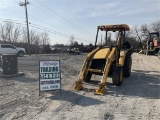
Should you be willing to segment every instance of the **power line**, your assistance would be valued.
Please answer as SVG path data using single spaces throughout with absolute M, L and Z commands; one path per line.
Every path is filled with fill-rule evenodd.
M 50 16 L 56 18 L 54 17 L 58 18 L 47 11 L 36 5 L 32 3 L 33 6 L 39 9 L 45 13 L 49 14 Z M 55 24 L 57 24 L 56 22 Z M 54 25 L 54 27 L 55 27 L 55 26 Z M 63 31 L 64 31 L 64 30 L 63 29 Z M 66 32 L 66 31 L 65 30 L 65 32 Z
M 73 26 L 83 31 L 90 33 L 90 32 L 80 27 L 67 19 L 60 15 L 52 8 L 51 8 L 45 4 L 40 1 L 34 0 L 35 1 L 38 3 L 39 1 L 39 5 L 40 4 L 53 13 L 54 13 L 61 19 L 67 22 Z
M 34 16 L 30 15 L 28 15 L 42 22 L 43 23 L 44 23 L 55 28 L 56 28 L 56 26 L 47 22 L 44 21 Z M 68 32 L 62 29 L 60 29 L 64 32 L 67 32 L 69 34 Z
M 54 33 L 56 33 L 70 37 L 70 36 L 60 32 L 58 32 L 54 30 L 49 29 L 38 25 L 31 23 L 30 22 L 30 26 L 33 26 L 44 30 L 51 31 Z
M 59 18 L 65 22 L 68 23 L 74 27 L 86 32 L 89 32 L 85 30 L 76 25 L 65 18 L 59 15 L 58 14 L 56 11 L 50 8 L 48 7 L 50 6 L 48 6 L 43 3 L 39 1 L 33 0 L 40 5 L 45 8 L 52 13 L 56 14 L 58 17 Z
M 50 26 L 57 27 L 52 24 L 50 24 L 36 17 L 29 14 L 28 14 L 31 17 L 37 20 L 38 20 Z M 21 13 L 16 11 L 6 10 L 5 9 L 0 9 L 0 10 L 7 11 L 7 12 L 13 12 L 13 13 L 17 13 L 17 14 L 24 14 L 24 13 Z M 12 20 L 13 21 L 13 19 L 8 19 L 8 20 Z M 64 32 L 67 32 L 63 30 Z M 1 19 L 3 19 L 2 17 Z M 16 20 L 19 21 L 19 20 Z M 7 20 L 7 19 L 6 19 Z
M 59 32 L 52 31 L 42 28 L 32 25 L 30 25 L 31 27 L 41 30 L 51 33 L 62 36 L 69 38 L 71 37 L 62 33 L 57 33 Z
M 14 22 L 10 20 L 0 20 L 2 22 L 10 22 L 10 21 L 16 24 L 25 25 L 26 25 L 26 24 L 15 22 Z
M 44 4 L 39 2 L 35 0 L 34 1 L 44 8 L 46 10 L 47 10 L 47 12 L 45 11 L 47 13 L 53 17 L 55 17 L 60 20 L 60 21 L 64 23 L 72 26 L 73 29 L 74 27 L 74 29 L 86 34 L 88 34 L 85 32 L 89 32 L 79 27 L 68 20 L 63 17 L 59 15 L 58 15 L 59 14 L 52 9 L 49 9 L 49 7 L 45 5 Z M 43 10 L 36 5 L 32 3 L 33 5 L 37 7 L 43 11 L 45 10 Z M 56 13 L 57 15 L 55 15 Z M 53 15 L 53 13 L 54 13 L 54 14 Z
M 56 28 L 57 27 L 52 24 L 50 24 L 36 17 L 29 14 L 28 15 L 33 18 L 42 22 L 43 23 L 48 24 L 46 25 L 52 26 Z M 19 14 L 25 14 L 20 12 L 8 10 L 2 9 L 0 9 L 1 10 L 9 12 L 11 12 Z M 64 32 L 68 32 L 63 30 L 62 30 Z M 38 8 L 39 8 L 39 7 L 38 6 Z
M 40 28 L 36 26 L 30 25 L 31 27 L 41 30 L 51 33 L 62 36 L 68 38 L 70 38 L 70 36 L 65 34 L 52 31 L 41 28 Z M 86 40 L 75 37 L 75 39 L 83 41 L 90 43 L 92 42 Z
M 19 14 L 25 14 L 23 13 L 14 11 L 2 9 L 0 9 L 1 10 L 11 12 Z
M 31 23 L 31 25 L 30 26 L 38 29 L 46 31 L 52 33 L 62 36 L 69 38 L 70 38 L 70 35 L 69 35 L 55 31 L 49 29 L 44 27 L 39 26 L 35 24 Z M 87 41 L 87 40 L 76 37 L 75 38 L 75 39 L 80 40 L 87 42 L 91 42 L 89 41 Z
M 37 26 L 39 25 L 33 24 L 29 23 L 31 24 L 28 25 L 34 28 L 38 28 L 37 29 L 45 31 L 56 34 L 62 36 L 64 36 L 70 38 L 70 36 L 59 32 L 50 30 L 46 28 L 38 27 Z M 11 19 L 2 20 L 0 19 L 1 22 L 9 22 L 10 21 L 16 24 L 25 25 L 27 25 L 22 23 L 11 21 Z
M 40 26 L 29 22 L 29 26 L 40 29 L 41 30 L 52 32 L 52 33 L 65 36 L 66 37 L 70 37 L 70 36 L 59 32 L 48 29 L 44 27 L 42 27 Z M 0 21 L 5 22 L 12 22 L 16 24 L 25 25 L 27 25 L 22 23 L 16 22 L 14 22 L 18 20 L 5 19 L 0 18 Z
M 47 32 L 58 35 L 63 37 L 70 38 L 70 35 L 69 35 L 55 31 L 49 29 L 44 27 L 42 27 L 38 25 L 31 23 L 29 23 L 29 26 L 36 29 L 45 31 L 46 32 Z M 87 41 L 87 40 L 76 37 L 75 38 L 75 39 L 87 42 L 92 43 L 91 41 Z M 13 21 L 10 19 L 9 20 L 16 24 L 25 25 L 27 24 L 25 24 Z M 0 20 L 3 22 L 8 22 L 8 18 L 7 20 Z M 2 19 L 2 18 L 1 17 L 1 19 Z
M 46 13 L 55 18 L 55 17 L 58 18 L 58 17 L 52 14 L 38 6 L 32 3 L 32 5 L 36 7 L 42 11 Z M 76 28 L 73 29 L 78 30 Z M 61 19 L 60 20 L 63 22 Z M 66 31 L 65 30 L 65 32 L 66 32 Z
M 56 26 L 52 24 L 46 22 L 41 19 L 38 18 L 32 15 L 29 14 L 27 15 L 37 20 L 41 21 L 41 22 L 53 27 L 56 28 Z M 1 10 L 14 13 L 20 14 L 24 14 L 25 13 L 21 13 L 16 11 L 7 10 L 3 9 L 0 9 Z M 67 32 L 68 34 L 68 32 L 62 29 L 60 29 L 64 32 Z
M 13 19 L 6 19 L 0 18 L 0 19 L 8 21 L 15 21 L 26 22 L 26 21 Z

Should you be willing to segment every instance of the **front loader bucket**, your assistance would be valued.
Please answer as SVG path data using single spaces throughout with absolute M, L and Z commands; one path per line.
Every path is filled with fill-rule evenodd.
M 73 90 L 77 90 L 78 91 L 83 89 L 82 82 L 82 80 L 77 80 L 76 82 Z
M 98 95 L 104 95 L 104 93 L 106 89 L 105 88 L 105 84 L 102 84 L 100 83 L 98 88 L 95 90 L 95 94 Z

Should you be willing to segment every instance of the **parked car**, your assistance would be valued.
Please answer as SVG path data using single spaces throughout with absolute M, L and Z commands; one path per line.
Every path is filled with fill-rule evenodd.
M 21 57 L 24 56 L 25 52 L 26 53 L 24 48 L 16 47 L 14 45 L 8 44 L 0 44 L 0 54 L 16 54 Z
M 79 48 L 74 48 L 70 49 L 70 48 L 67 50 L 68 54 L 78 54 L 78 55 L 82 53 L 80 51 Z

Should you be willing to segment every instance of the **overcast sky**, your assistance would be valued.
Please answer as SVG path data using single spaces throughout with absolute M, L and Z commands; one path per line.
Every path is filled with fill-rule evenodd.
M 38 27 L 41 26 L 46 28 L 53 32 L 56 31 L 64 34 L 69 36 L 72 35 L 80 39 L 75 39 L 80 43 L 82 42 L 88 45 L 88 41 L 94 43 L 96 34 L 96 29 L 98 25 L 109 24 L 119 24 L 123 23 L 127 24 L 131 27 L 134 25 L 149 24 L 155 21 L 160 20 L 160 0 L 27 0 L 31 3 L 28 6 L 29 22 L 33 25 Z M 25 14 L 24 7 L 19 6 L 20 0 L 4 0 L 0 0 L 0 20 L 7 19 L 20 20 L 15 22 L 23 23 L 25 20 Z M 51 44 L 62 43 L 66 44 L 69 43 L 69 38 L 51 33 L 50 32 Z M 36 31 L 41 31 L 40 29 Z M 23 2 L 25 0 L 21 0 Z

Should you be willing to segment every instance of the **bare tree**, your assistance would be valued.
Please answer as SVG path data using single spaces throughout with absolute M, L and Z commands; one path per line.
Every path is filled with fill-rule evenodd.
M 15 43 L 19 42 L 20 34 L 21 36 L 21 26 L 19 25 L 20 26 L 16 26 L 13 31 L 12 36 L 12 42 Z
M 27 43 L 28 42 L 27 33 L 27 29 L 24 27 L 23 26 L 22 33 L 22 42 Z
M 8 23 L 7 21 L 5 28 L 6 26 L 6 30 L 7 40 L 9 43 L 12 43 L 12 37 L 11 39 L 12 36 L 14 25 L 13 23 L 9 21 Z
M 44 32 L 40 33 L 40 38 L 43 46 L 47 45 L 49 42 L 49 36 L 47 32 Z
M 160 20 L 157 21 L 152 23 L 151 26 L 152 30 L 156 32 L 160 31 Z
M 35 37 L 34 45 L 36 46 L 36 56 L 38 54 L 38 50 L 40 43 L 40 38 L 38 33 Z
M 36 35 L 35 36 L 35 31 L 34 30 L 30 30 L 30 43 L 33 44 L 34 44 Z
M 73 45 L 75 41 L 75 37 L 73 36 L 74 35 L 70 36 L 69 42 L 71 47 Z
M 25 47 L 26 51 L 28 51 L 28 47 L 26 47 L 27 42 L 28 44 L 27 31 L 25 27 L 21 27 L 21 25 L 18 25 L 11 21 L 4 21 L 6 22 L 1 22 L 0 25 L 0 42 L 5 43 L 11 43 L 17 46 L 21 46 Z M 46 45 L 47 46 L 49 46 L 50 39 L 49 38 L 49 34 L 46 32 L 42 32 L 40 33 L 33 29 L 31 29 L 30 32 L 30 38 L 31 42 L 32 52 L 34 52 L 38 53 L 39 46 L 42 45 L 43 45 L 43 49 L 47 49 Z
M 108 37 L 106 41 L 106 45 L 111 45 L 111 41 L 112 43 L 111 38 L 112 34 L 113 33 L 109 32 L 107 37 Z
M 142 37 L 144 37 L 149 36 L 147 35 L 151 32 L 151 28 L 146 24 L 143 24 L 143 26 L 142 24 L 140 29 L 142 32 Z
M 11 21 L 7 21 L 3 24 L 1 24 L 1 33 L 2 41 L 5 42 L 11 42 L 11 37 L 14 25 Z
M 18 38 L 20 37 L 21 26 L 20 25 L 18 26 L 14 24 L 14 23 L 10 21 L 6 21 L 5 23 L 1 23 L 0 26 L 0 39 L 4 42 L 12 43 L 17 42 L 18 42 Z
M 7 38 L 6 39 L 4 26 L 2 23 L 0 26 L 0 40 L 4 42 L 5 42 Z
M 131 32 L 133 35 L 134 36 L 138 39 L 138 42 L 141 42 L 142 40 L 142 36 L 141 31 L 138 26 L 134 26 L 131 30 Z

